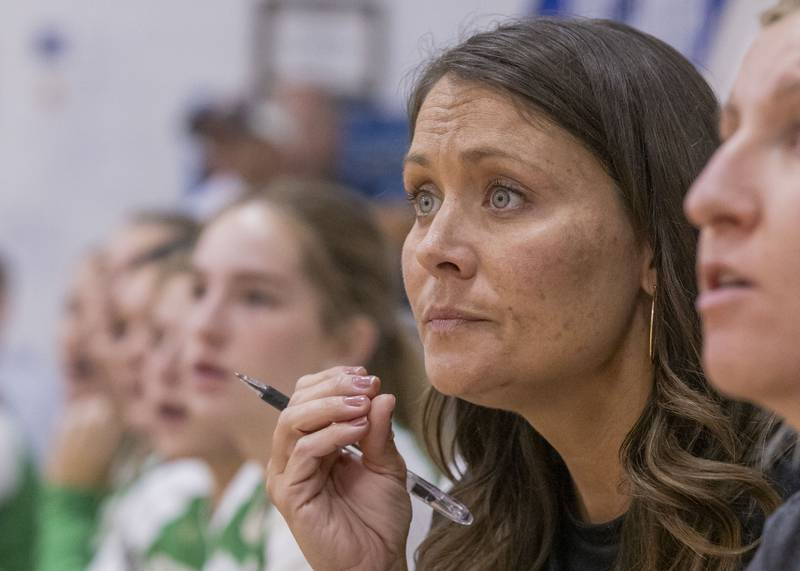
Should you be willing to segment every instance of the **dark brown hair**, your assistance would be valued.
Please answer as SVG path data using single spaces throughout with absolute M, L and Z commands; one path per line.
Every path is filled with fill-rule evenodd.
M 752 407 L 723 399 L 707 382 L 700 367 L 700 327 L 693 303 L 696 293 L 694 269 L 696 234 L 682 215 L 683 196 L 717 146 L 717 102 L 709 87 L 687 60 L 663 42 L 623 25 L 606 21 L 539 19 L 510 23 L 473 36 L 425 66 L 408 103 L 412 128 L 428 92 L 443 77 L 486 85 L 572 135 L 594 155 L 615 182 L 637 235 L 652 246 L 658 285 L 655 313 L 654 385 L 650 400 L 619 451 L 631 500 L 622 528 L 617 569 L 735 569 L 753 537 L 746 532 L 746 513 L 756 506 L 768 513 L 779 500 L 755 464 L 769 421 Z M 454 493 L 472 508 L 476 524 L 464 528 L 436 518 L 430 536 L 420 548 L 418 567 L 437 571 L 473 569 L 543 569 L 552 554 L 570 485 L 568 472 L 555 451 L 520 415 L 485 408 L 431 391 L 426 411 L 426 426 L 431 429 L 429 446 L 443 471 L 460 459 L 466 469 L 455 478 Z
M 202 227 L 199 223 L 190 217 L 177 212 L 163 211 L 141 211 L 134 214 L 129 220 L 128 224 L 133 227 L 146 226 L 156 226 L 164 229 L 171 235 L 154 246 L 136 256 L 130 263 L 131 268 L 135 268 L 164 260 L 175 254 L 185 254 L 192 249 L 200 234 Z
M 241 204 L 257 201 L 274 208 L 295 223 L 301 243 L 304 270 L 319 293 L 322 304 L 322 322 L 327 329 L 335 334 L 337 325 L 356 315 L 367 317 L 377 326 L 379 338 L 374 352 L 368 363 L 362 363 L 370 372 L 380 377 L 382 392 L 398 395 L 396 417 L 407 427 L 418 433 L 421 419 L 424 379 L 420 351 L 411 341 L 408 327 L 401 321 L 399 279 L 389 260 L 387 241 L 378 226 L 371 206 L 365 199 L 338 185 L 320 180 L 296 178 L 284 178 L 272 183 L 267 187 L 244 198 Z

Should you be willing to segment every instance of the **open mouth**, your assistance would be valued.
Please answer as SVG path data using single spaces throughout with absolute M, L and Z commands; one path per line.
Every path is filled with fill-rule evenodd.
M 740 301 L 743 295 L 749 294 L 751 290 L 755 287 L 755 283 L 744 277 L 739 273 L 722 264 L 708 262 L 701 267 L 702 284 L 701 293 L 696 303 L 697 309 L 707 315 L 713 308 L 725 306 Z
M 157 408 L 157 413 L 160 420 L 171 423 L 180 422 L 184 421 L 188 415 L 188 410 L 186 406 L 175 403 L 162 402 Z
M 95 367 L 92 361 L 87 356 L 79 356 L 70 360 L 68 367 L 71 378 L 78 382 L 91 380 L 95 372 Z
M 231 381 L 229 371 L 216 365 L 206 362 L 199 362 L 192 367 L 192 380 L 197 383 L 199 389 L 213 390 Z
M 745 279 L 728 271 L 722 270 L 713 272 L 709 277 L 708 284 L 710 291 L 726 289 L 741 288 L 745 288 L 752 287 L 752 283 Z

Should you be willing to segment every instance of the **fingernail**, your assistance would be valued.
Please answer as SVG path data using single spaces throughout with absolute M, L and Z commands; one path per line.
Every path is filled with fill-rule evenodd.
M 361 395 L 359 396 L 348 396 L 343 399 L 346 404 L 350 406 L 358 407 L 364 405 L 368 400 L 366 396 Z
M 368 420 L 366 416 L 364 416 L 351 421 L 350 422 L 351 425 L 356 426 L 361 426 L 366 425 Z
M 365 389 L 370 388 L 376 378 L 373 376 L 353 376 L 353 382 L 354 386 L 358 388 Z
M 359 366 L 355 367 L 350 367 L 343 369 L 346 374 L 358 375 L 362 375 L 366 373 L 366 371 L 363 366 Z

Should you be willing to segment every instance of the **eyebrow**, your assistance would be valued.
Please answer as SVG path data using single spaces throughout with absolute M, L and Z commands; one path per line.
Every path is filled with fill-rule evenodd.
M 800 98 L 800 74 L 793 72 L 782 74 L 775 83 L 774 87 L 760 104 L 767 104 L 778 108 L 790 105 L 786 100 L 793 100 L 794 106 Z M 724 140 L 735 132 L 741 120 L 741 112 L 733 94 L 730 98 L 722 107 L 720 111 L 719 128 L 720 137 Z
M 476 163 L 486 159 L 495 158 L 502 158 L 511 160 L 522 163 L 527 163 L 521 157 L 504 149 L 488 146 L 478 147 L 465 150 L 460 155 L 461 162 L 472 162 Z M 430 161 L 424 154 L 416 153 L 409 153 L 404 159 L 404 164 L 412 163 L 417 164 L 423 167 L 430 167 Z
M 282 276 L 276 274 L 257 271 L 242 270 L 233 272 L 230 279 L 236 282 L 258 282 L 269 285 L 287 286 L 289 282 Z M 205 278 L 206 272 L 198 268 L 192 268 L 190 272 L 193 278 Z

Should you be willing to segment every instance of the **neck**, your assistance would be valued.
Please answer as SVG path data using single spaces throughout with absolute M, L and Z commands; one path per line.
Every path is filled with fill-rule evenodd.
M 223 496 L 225 491 L 241 467 L 243 462 L 241 455 L 231 446 L 224 450 L 220 450 L 218 454 L 208 455 L 205 460 L 211 473 L 213 481 L 212 501 L 214 510 L 218 506 Z
M 800 394 L 793 390 L 781 394 L 779 399 L 766 399 L 758 402 L 754 401 L 757 405 L 762 407 L 769 411 L 773 411 L 779 416 L 783 418 L 784 422 L 797 432 L 800 432 Z
M 238 419 L 234 435 L 235 443 L 238 451 L 245 461 L 253 461 L 258 463 L 265 469 L 271 454 L 272 435 L 276 425 L 278 413 L 257 399 L 253 399 L 251 414 L 244 414 Z
M 549 384 L 557 390 L 548 391 L 548 395 L 537 394 L 532 402 L 518 411 L 549 443 L 559 454 L 567 466 L 574 486 L 578 515 L 585 521 L 592 523 L 606 522 L 626 513 L 631 498 L 625 490 L 626 481 L 620 458 L 620 449 L 627 435 L 643 411 L 652 390 L 652 378 L 653 372 L 646 345 L 631 343 L 598 372 L 579 379 L 563 379 Z

